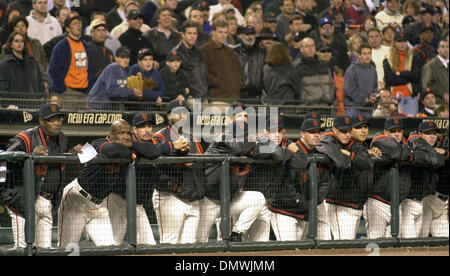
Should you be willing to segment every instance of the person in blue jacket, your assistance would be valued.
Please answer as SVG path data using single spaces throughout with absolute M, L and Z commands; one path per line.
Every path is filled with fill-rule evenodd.
M 137 57 L 138 63 L 130 67 L 130 75 L 136 75 L 141 72 L 144 83 L 143 86 L 142 96 L 138 97 L 139 101 L 149 102 L 153 102 L 158 105 L 162 105 L 162 96 L 164 96 L 166 88 L 162 78 L 158 70 L 154 67 L 153 52 L 148 48 L 144 48 L 139 50 Z
M 109 101 L 114 101 L 129 100 L 143 94 L 139 89 L 131 89 L 127 88 L 126 81 L 129 75 L 129 65 L 131 53 L 127 47 L 122 46 L 115 52 L 115 62 L 107 66 L 103 71 L 89 93 L 88 98 L 88 108 L 92 110 L 111 110 L 115 108 L 114 104 Z

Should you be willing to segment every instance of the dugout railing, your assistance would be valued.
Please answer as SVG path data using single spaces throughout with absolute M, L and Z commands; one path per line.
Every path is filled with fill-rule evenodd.
M 11 244 L 0 246 L 0 256 L 67 255 L 72 253 L 83 255 L 120 255 L 188 253 L 255 251 L 309 249 L 354 248 L 371 248 L 374 244 L 378 247 L 439 246 L 450 244 L 448 237 L 442 238 L 433 237 L 408 239 L 399 238 L 399 173 L 396 165 L 390 169 L 391 217 L 391 238 L 372 239 L 362 238 L 351 240 L 321 240 L 317 239 L 318 210 L 317 205 L 317 178 L 316 169 L 318 164 L 329 164 L 330 160 L 325 155 L 317 154 L 308 157 L 308 187 L 309 225 L 306 239 L 297 241 L 286 241 L 282 242 L 273 240 L 266 242 L 230 242 L 227 237 L 230 233 L 230 185 L 229 172 L 231 164 L 256 164 L 263 165 L 271 161 L 253 159 L 245 157 L 237 157 L 226 155 L 194 155 L 183 157 L 161 157 L 155 160 L 138 159 L 134 161 L 127 159 L 110 159 L 103 157 L 97 157 L 91 160 L 90 163 L 118 163 L 127 164 L 126 183 L 127 227 L 126 242 L 119 246 L 96 246 L 90 245 L 78 248 L 57 248 L 47 249 L 37 248 L 33 246 L 35 239 L 35 164 L 50 163 L 79 164 L 79 158 L 75 155 L 45 156 L 21 153 L 2 152 L 0 156 L 0 162 L 13 162 L 23 164 L 23 172 L 25 196 L 25 240 L 28 246 L 24 249 L 13 249 Z M 220 164 L 220 214 L 221 220 L 220 229 L 223 239 L 212 243 L 178 244 L 159 244 L 152 246 L 137 245 L 136 238 L 136 165 L 160 165 L 175 164 L 181 162 L 198 163 L 207 164 L 216 163 Z

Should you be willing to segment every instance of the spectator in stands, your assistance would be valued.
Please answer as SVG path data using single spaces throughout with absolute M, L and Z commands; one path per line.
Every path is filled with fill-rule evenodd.
M 240 35 L 241 41 L 242 41 L 240 45 L 233 50 L 237 56 L 240 63 L 243 76 L 244 85 L 241 90 L 240 94 L 240 98 L 260 99 L 262 94 L 262 86 L 265 51 L 258 46 L 256 42 L 256 31 L 252 26 L 247 26 L 242 31 Z
M 238 35 L 238 29 L 243 27 L 238 26 L 236 17 L 234 15 L 232 16 L 227 16 L 227 18 L 226 20 L 229 26 L 228 34 L 228 38 L 227 39 L 226 44 L 231 47 L 235 47 L 239 45 L 241 42 L 241 41 Z
M 302 57 L 294 61 L 292 65 L 296 68 L 297 90 L 296 97 L 301 101 L 303 105 L 324 105 L 329 106 L 334 102 L 335 94 L 335 87 L 332 75 L 328 65 L 320 61 L 317 55 L 314 41 L 310 38 L 304 38 L 301 42 L 300 48 L 302 55 Z
M 368 40 L 368 34 L 369 30 L 374 29 L 378 29 L 376 25 L 376 20 L 373 16 L 369 16 L 365 18 L 362 25 L 362 29 L 359 34 L 363 41 L 367 42 Z
M 359 59 L 349 67 L 345 73 L 344 80 L 344 86 L 343 86 L 345 98 L 344 103 L 347 108 L 346 115 L 351 116 L 355 116 L 362 114 L 365 116 L 371 116 L 373 110 L 361 109 L 364 108 L 372 108 L 376 103 L 376 94 L 378 90 L 378 82 L 376 70 L 372 62 L 372 48 L 367 43 L 363 43 L 358 50 L 359 55 Z
M 419 12 L 421 7 L 419 1 L 415 0 L 408 0 L 402 4 L 402 12 L 405 17 L 408 16 L 410 16 L 416 20 L 420 19 L 419 18 Z
M 166 66 L 161 70 L 161 76 L 165 85 L 166 89 L 164 97 L 164 101 L 170 102 L 175 99 L 186 100 L 190 92 L 188 87 L 188 83 L 184 75 L 180 69 L 182 65 L 182 61 L 180 56 L 177 51 L 172 51 L 167 54 L 166 62 Z
M 397 106 L 398 102 L 392 97 L 390 90 L 382 88 L 379 92 L 377 96 L 377 107 L 374 111 L 372 115 L 374 117 L 386 117 L 397 116 L 398 114 L 398 110 Z
M 420 43 L 415 46 L 413 50 L 413 55 L 417 57 L 418 60 L 420 60 L 420 67 L 422 67 L 427 63 L 433 58 L 436 56 L 435 50 L 432 48 L 431 44 L 433 40 L 433 35 L 434 37 L 432 26 L 429 24 L 425 25 L 422 25 L 420 29 Z
M 394 41 L 394 39 L 396 31 L 394 27 L 390 25 L 388 25 L 382 29 L 382 43 L 384 46 L 391 47 Z
M 16 18 L 11 23 L 12 28 L 13 26 L 13 31 L 18 32 L 25 36 L 25 46 L 29 55 L 33 56 L 38 63 L 42 74 L 46 71 L 48 65 L 48 61 L 46 57 L 42 46 L 38 40 L 31 38 L 27 36 L 27 32 L 28 22 L 25 17 L 21 16 Z M 6 54 L 3 51 L 0 57 L 0 60 L 2 60 Z
M 248 17 L 246 21 L 246 26 L 250 26 L 254 28 L 257 36 L 263 27 L 263 21 L 261 17 L 257 14 L 256 13 L 249 16 Z
M 333 13 L 332 10 L 335 9 L 335 10 L 338 9 L 342 8 L 344 12 L 344 1 L 342 0 L 330 0 L 329 3 L 329 4 L 326 9 L 325 9 L 319 14 L 319 18 L 321 18 L 329 16 Z M 330 12 L 331 10 L 331 14 Z
M 207 19 L 212 25 L 213 21 L 213 17 L 215 13 L 220 12 L 222 11 L 224 6 L 230 4 L 231 2 L 231 0 L 219 0 L 217 4 L 209 6 L 209 16 Z M 244 23 L 244 18 L 239 10 L 234 7 L 235 13 L 235 15 L 238 21 L 238 25 L 243 25 Z
M 106 32 L 106 39 L 104 45 L 105 43 L 106 48 L 110 49 L 114 54 L 116 50 L 121 47 L 121 44 L 119 40 L 111 35 L 107 30 Z M 106 22 L 106 14 L 102 11 L 96 11 L 92 13 L 90 18 L 90 22 L 93 22 L 94 20 L 98 20 Z M 85 27 L 85 34 L 90 34 L 90 26 Z
M 56 11 L 54 17 L 55 15 L 56 20 L 57 20 L 61 27 L 62 33 L 65 33 L 64 22 L 66 18 L 70 12 L 68 8 L 66 7 L 62 7 Z
M 401 25 L 404 15 L 401 14 L 400 9 L 400 0 L 386 0 L 386 7 L 381 11 L 377 13 L 375 17 L 377 21 L 377 26 L 381 31 L 386 26 L 391 23 L 393 23 L 395 27 L 401 27 Z
M 205 21 L 203 17 L 203 13 L 202 8 L 194 6 L 190 11 L 189 16 L 189 20 L 190 20 L 199 24 L 200 28 L 198 34 L 197 33 L 196 46 L 199 48 L 204 44 L 209 41 L 210 37 L 204 30 L 203 26 Z M 200 2 L 203 3 L 207 3 L 205 2 Z
M 355 34 L 349 38 L 348 45 L 348 51 L 347 53 L 350 64 L 352 64 L 358 60 L 359 60 L 359 49 L 361 46 L 363 42 L 363 41 L 359 35 Z
M 446 40 L 441 40 L 439 44 L 438 51 L 438 55 L 425 65 L 422 69 L 422 88 L 429 88 L 436 93 L 437 103 L 449 103 L 449 70 L 448 66 L 449 62 L 449 42 Z
M 272 33 L 275 33 L 277 28 L 277 21 L 274 13 L 269 13 L 264 15 L 263 24 L 263 28 L 267 28 L 271 30 Z M 274 2 L 276 2 L 275 0 Z
M 437 117 L 442 118 L 447 118 L 448 120 L 449 116 L 449 105 L 447 104 L 443 104 L 439 106 L 436 111 L 437 115 Z
M 368 43 L 372 49 L 372 60 L 375 66 L 377 73 L 378 83 L 378 87 L 381 88 L 385 86 L 384 82 L 384 78 L 383 61 L 385 58 L 385 56 L 389 53 L 390 47 L 381 44 L 382 40 L 381 33 L 378 28 L 372 28 L 367 32 L 368 38 Z
M 323 45 L 323 43 L 318 43 L 317 48 L 318 51 L 316 53 L 318 56 L 320 61 L 324 63 L 329 67 L 332 74 L 333 78 L 335 78 L 335 65 L 336 61 L 335 57 L 332 56 L 332 49 L 327 45 Z
M 147 48 L 144 48 L 138 51 L 137 58 L 137 64 L 132 65 L 130 68 L 130 74 L 133 75 L 142 74 L 143 82 L 143 88 L 142 95 L 137 97 L 138 101 L 150 102 L 154 102 L 158 105 L 162 105 L 162 97 L 164 96 L 166 88 L 162 78 L 157 68 L 154 67 L 153 53 L 151 49 Z
M 8 11 L 9 10 L 17 9 L 19 10 L 21 15 L 26 16 L 30 14 L 30 12 L 33 8 L 32 3 L 33 5 L 32 0 L 16 0 L 14 1 L 9 3 L 6 10 Z
M 81 19 L 77 16 L 72 14 L 66 18 L 65 25 L 68 34 L 64 39 L 58 42 L 53 50 L 51 57 L 48 71 L 53 82 L 50 92 L 61 94 L 61 99 L 66 101 L 63 105 L 67 108 L 81 109 L 85 108 L 85 102 L 90 89 L 94 83 L 94 72 L 92 64 L 92 56 L 86 42 L 81 39 L 82 35 Z
M 294 36 L 299 32 L 303 32 L 303 18 L 299 15 L 294 15 L 290 18 L 289 23 L 289 32 L 283 38 L 283 39 L 286 43 L 285 44 L 289 46 L 290 44 L 291 46 Z M 304 34 L 305 36 L 306 38 L 306 34 Z
M 109 33 L 110 32 L 117 26 L 126 21 L 125 5 L 132 0 L 117 0 L 117 5 L 109 11 L 106 15 L 106 20 L 108 28 Z
M 437 113 L 436 112 L 437 105 L 436 104 L 436 95 L 434 91 L 430 90 L 430 88 L 427 88 L 420 94 L 421 98 L 422 108 L 420 108 L 418 113 L 415 117 L 436 117 Z
M 129 64 L 131 53 L 127 48 L 122 46 L 115 52 L 115 61 L 107 66 L 102 72 L 98 79 L 89 93 L 88 100 L 88 108 L 92 110 L 115 110 L 116 106 L 111 103 L 106 103 L 109 101 L 117 101 L 130 100 L 139 96 L 142 95 L 142 91 L 136 88 L 132 89 L 127 88 L 126 81 L 129 74 Z
M 289 26 L 291 17 L 293 16 L 294 8 L 293 0 L 280 0 L 280 6 L 281 12 L 282 13 L 277 16 L 277 28 L 276 33 L 279 37 L 284 38 L 289 32 Z
M 94 75 L 94 80 L 96 81 L 105 67 L 114 61 L 114 56 L 111 50 L 105 46 L 105 42 L 107 35 L 106 22 L 98 19 L 95 20 L 90 23 L 90 31 L 92 40 L 87 43 L 92 55 L 92 64 L 89 65 L 93 67 Z
M 422 88 L 420 83 L 421 75 L 420 61 L 412 53 L 407 44 L 407 39 L 404 33 L 397 33 L 395 36 L 395 44 L 392 46 L 388 55 L 383 62 L 384 74 L 384 79 L 386 88 L 391 89 L 393 96 L 399 100 L 399 105 L 404 113 L 416 116 L 418 109 L 418 101 L 417 97 Z
M 57 16 L 56 14 L 57 10 L 62 8 L 65 7 L 66 0 L 54 0 L 52 1 L 53 7 L 50 11 L 49 9 L 49 14 L 56 18 Z
M 355 20 L 351 19 L 346 22 L 345 29 L 345 35 L 348 39 L 355 35 L 356 35 L 362 39 L 360 36 L 361 25 L 356 23 Z
M 208 80 L 209 96 L 213 98 L 232 98 L 236 99 L 240 98 L 240 90 L 243 84 L 243 79 L 239 61 L 233 50 L 224 44 L 228 34 L 228 23 L 225 21 L 218 20 L 213 22 L 213 28 L 211 40 L 205 44 L 200 48 L 204 55 L 206 65 L 208 69 Z
M 111 30 L 111 35 L 114 37 L 119 38 L 122 34 L 128 30 L 130 22 L 129 17 L 128 19 L 129 15 L 132 11 L 139 11 L 140 13 L 140 7 L 138 3 L 134 1 L 130 1 L 125 5 L 125 9 L 124 9 L 127 20 L 123 21 L 120 25 L 118 25 Z M 143 23 L 143 19 L 140 25 L 139 29 L 142 33 L 146 33 L 147 32 L 151 29 L 148 25 Z
M 326 45 L 329 45 L 332 49 L 333 56 L 336 58 L 336 66 L 344 70 L 350 65 L 347 54 L 347 44 L 344 36 L 340 33 L 335 31 L 335 26 L 333 25 L 333 21 L 329 18 L 325 17 L 320 20 L 319 34 L 320 36 L 316 42 L 317 43 L 322 42 Z
M 151 47 L 151 43 L 141 30 L 143 22 L 142 14 L 138 10 L 134 10 L 129 12 L 127 17 L 127 21 L 128 29 L 124 33 L 120 35 L 119 40 L 122 46 L 126 46 L 130 50 L 132 54 L 131 56 L 130 65 L 136 64 L 137 60 L 136 58 L 139 50 L 147 47 Z M 155 66 L 159 68 L 159 63 Z
M 162 69 L 165 65 L 166 55 L 168 55 L 171 49 L 178 45 L 181 40 L 181 35 L 177 32 L 171 30 L 172 20 L 172 12 L 170 8 L 166 6 L 163 6 L 156 11 L 155 16 L 157 22 L 157 26 L 153 28 L 148 32 L 144 34 L 151 43 L 151 47 L 154 51 L 154 58 L 160 65 Z
M 14 19 L 20 16 L 27 16 L 21 14 L 19 9 L 10 9 L 12 10 L 7 10 L 3 16 L 3 24 L 0 30 L 0 45 L 1 46 L 6 43 L 7 40 L 12 31 L 12 27 L 10 24 Z M 0 47 L 0 51 L 1 51 L 1 47 Z
M 4 46 L 5 57 L 0 64 L 0 91 L 13 92 L 15 97 L 28 99 L 32 98 L 36 99 L 42 97 L 45 91 L 41 72 L 38 64 L 33 56 L 29 55 L 25 44 L 26 40 L 26 36 L 18 32 L 13 32 L 8 39 L 6 44 Z
M 438 41 L 441 39 L 441 31 L 439 25 L 432 21 L 436 13 L 435 9 L 431 7 L 427 7 L 425 8 L 421 8 L 420 13 L 419 20 L 413 25 L 405 30 L 408 34 L 411 45 L 415 45 L 420 43 L 420 38 L 421 30 L 425 25 L 429 25 L 432 30 L 433 34 L 433 39 L 431 43 L 430 43 L 433 49 L 436 49 Z
M 282 13 L 281 12 L 280 6 L 282 5 L 281 0 L 274 0 L 272 1 L 266 5 L 264 10 L 264 14 L 272 13 L 276 16 L 277 16 Z
M 279 42 L 277 42 L 269 47 L 266 54 L 263 75 L 263 82 L 264 88 L 262 98 L 262 102 L 273 105 L 288 104 L 293 104 L 296 94 L 297 89 L 296 85 L 297 81 L 297 76 L 294 68 L 292 64 L 292 59 L 285 45 Z
M 347 20 L 354 20 L 356 24 L 362 25 L 364 20 L 369 14 L 369 10 L 367 6 L 366 5 L 364 0 L 353 0 L 352 3 L 353 3 L 350 7 L 346 9 L 346 16 Z
M 56 19 L 47 12 L 47 0 L 33 0 L 33 9 L 30 14 L 26 17 L 29 23 L 28 36 L 32 38 L 38 39 L 42 45 L 43 45 L 52 38 L 62 34 L 60 25 Z

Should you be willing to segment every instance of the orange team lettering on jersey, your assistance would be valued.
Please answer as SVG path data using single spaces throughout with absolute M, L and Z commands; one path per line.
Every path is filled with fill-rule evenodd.
M 72 54 L 71 63 L 65 79 L 65 84 L 67 87 L 79 89 L 84 89 L 88 87 L 88 60 L 87 53 L 82 42 L 80 41 L 75 41 L 68 36 L 69 47 L 70 46 Z

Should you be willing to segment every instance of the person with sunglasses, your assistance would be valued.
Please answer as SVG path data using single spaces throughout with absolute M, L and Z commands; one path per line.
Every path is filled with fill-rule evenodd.
M 362 194 L 358 180 L 360 175 L 365 171 L 373 168 L 374 163 L 370 158 L 368 150 L 360 143 L 355 140 L 351 135 L 353 124 L 351 117 L 340 115 L 335 118 L 332 130 L 323 134 L 321 138 L 320 144 L 317 148 L 318 151 L 328 156 L 332 162 L 331 169 L 332 179 L 329 184 L 329 189 L 326 200 L 328 204 L 328 217 L 332 235 L 335 240 L 348 239 L 355 239 L 365 201 L 360 199 L 359 194 Z
M 391 220 L 391 214 L 390 173 L 392 167 L 398 164 L 399 174 L 399 203 L 401 204 L 408 195 L 411 183 L 410 178 L 410 167 L 408 164 L 411 155 L 411 151 L 403 135 L 404 127 L 402 119 L 394 117 L 386 119 L 383 132 L 376 133 L 369 148 L 373 149 L 377 148 L 381 153 L 380 160 L 374 166 L 374 181 L 369 191 L 366 207 L 363 214 L 366 222 L 366 230 L 368 239 L 374 239 L 387 237 L 391 236 L 389 232 Z
M 403 238 L 416 238 L 420 236 L 424 220 L 424 207 L 423 209 L 424 198 L 431 194 L 435 194 L 436 186 L 439 180 L 437 169 L 445 165 L 445 162 L 448 157 L 448 152 L 441 148 L 436 148 L 438 126 L 432 121 L 424 121 L 419 124 L 417 133 L 412 133 L 407 141 L 413 153 L 411 165 L 411 187 L 407 197 L 402 204 L 401 209 L 401 215 L 400 236 Z M 424 232 L 424 236 L 428 236 L 428 233 Z

